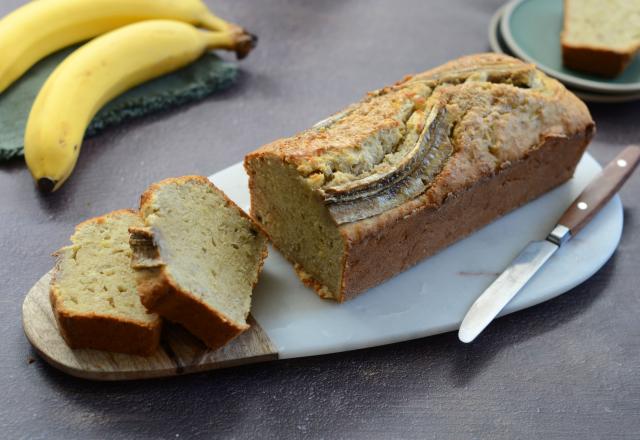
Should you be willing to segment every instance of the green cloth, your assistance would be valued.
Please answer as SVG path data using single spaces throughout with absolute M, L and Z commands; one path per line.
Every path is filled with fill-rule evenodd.
M 202 99 L 215 92 L 225 89 L 234 83 L 237 77 L 238 70 L 236 65 L 222 60 L 214 54 L 208 53 L 194 63 L 180 70 L 143 84 L 129 91 L 110 102 L 98 113 L 87 129 L 86 136 L 92 136 L 109 127 L 117 125 L 125 121 Z M 55 67 L 76 48 L 69 48 L 54 54 L 41 61 L 12 86 L 0 95 L 0 161 L 7 160 L 23 155 L 23 146 L 24 132 L 30 110 L 39 90 Z

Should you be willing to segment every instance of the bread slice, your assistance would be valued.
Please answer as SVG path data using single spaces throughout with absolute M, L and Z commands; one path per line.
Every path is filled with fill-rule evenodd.
M 79 224 L 71 238 L 72 245 L 62 248 L 56 253 L 57 261 L 50 287 L 50 300 L 63 337 L 71 348 L 87 348 L 142 355 L 152 354 L 158 347 L 161 329 L 161 320 L 157 314 L 148 313 L 140 301 L 136 288 L 136 275 L 131 266 L 131 251 L 128 243 L 129 237 L 128 228 L 142 226 L 142 220 L 135 211 L 121 210 Z
M 252 215 L 284 256 L 294 263 L 301 279 L 323 297 L 344 301 L 384 281 L 519 206 L 535 198 L 570 178 L 595 129 L 586 105 L 558 83 L 530 65 L 504 55 L 482 54 L 464 57 L 369 94 L 363 101 L 292 137 L 275 141 L 248 155 L 244 160 L 249 179 Z
M 563 63 L 568 68 L 605 77 L 614 77 L 622 73 L 640 48 L 640 0 L 564 0 L 564 22 L 561 36 Z
M 149 309 L 174 322 L 179 323 L 214 350 L 249 328 L 246 319 L 250 310 L 251 296 L 267 253 L 265 237 L 247 215 L 203 176 L 187 176 L 168 179 L 150 186 L 142 196 L 140 210 L 146 226 L 130 228 L 130 243 L 134 253 L 133 266 L 138 274 L 138 288 L 143 304 Z

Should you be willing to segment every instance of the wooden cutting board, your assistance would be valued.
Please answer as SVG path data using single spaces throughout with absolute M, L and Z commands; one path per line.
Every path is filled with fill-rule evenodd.
M 260 326 L 250 317 L 251 328 L 221 349 L 211 350 L 177 325 L 165 324 L 161 341 L 161 347 L 153 356 L 147 357 L 84 349 L 73 350 L 68 347 L 60 334 L 49 300 L 49 284 L 51 277 L 50 271 L 34 285 L 27 295 L 23 303 L 23 325 L 26 336 L 38 353 L 50 364 L 66 373 L 81 378 L 97 380 L 126 380 L 165 377 L 278 359 L 277 350 Z

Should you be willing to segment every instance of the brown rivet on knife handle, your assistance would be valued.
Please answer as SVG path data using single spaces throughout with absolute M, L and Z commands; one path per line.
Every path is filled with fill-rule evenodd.
M 572 236 L 576 235 L 603 206 L 617 193 L 620 188 L 633 172 L 640 161 L 640 147 L 633 145 L 626 148 L 619 154 L 605 167 L 600 175 L 588 185 L 580 195 L 561 217 L 558 223 L 569 228 Z

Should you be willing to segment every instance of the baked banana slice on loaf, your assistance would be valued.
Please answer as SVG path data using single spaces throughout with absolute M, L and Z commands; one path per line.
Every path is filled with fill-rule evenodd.
M 161 320 L 157 314 L 149 313 L 141 303 L 136 288 L 136 275 L 131 266 L 131 251 L 129 245 L 129 228 L 144 226 L 140 216 L 134 211 L 122 210 L 80 223 L 71 239 L 72 245 L 62 248 L 56 253 L 57 261 L 50 287 L 50 300 L 63 337 L 71 348 L 88 348 L 143 355 L 154 353 L 158 345 L 161 331 Z
M 252 214 L 279 250 L 294 264 L 301 279 L 323 297 L 344 301 L 406 269 L 511 210 L 535 198 L 570 178 L 594 132 L 594 124 L 585 105 L 559 83 L 528 64 L 496 53 L 464 57 L 372 93 L 362 101 L 295 136 L 273 142 L 246 156 L 245 167 L 249 176 Z
M 203 176 L 188 176 L 169 179 L 153 185 L 142 195 L 140 209 L 145 226 L 131 228 L 130 244 L 133 250 L 133 265 L 138 275 L 138 288 L 143 304 L 150 310 L 172 321 L 179 323 L 213 349 L 220 347 L 249 327 L 246 321 L 250 308 L 252 291 L 267 253 L 265 237 L 249 217 Z
M 640 48 L 640 0 L 564 0 L 564 22 L 561 36 L 563 63 L 566 67 L 580 71 L 606 77 L 615 77 L 623 72 Z

